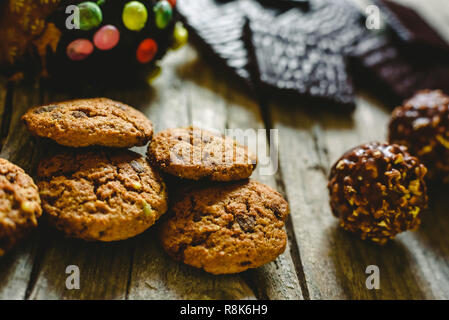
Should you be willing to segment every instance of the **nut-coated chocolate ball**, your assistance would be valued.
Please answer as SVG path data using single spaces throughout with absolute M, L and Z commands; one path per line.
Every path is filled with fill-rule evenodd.
M 389 139 L 390 143 L 395 143 L 407 146 L 409 152 L 413 155 L 419 158 L 429 171 L 427 179 L 449 182 L 449 97 L 438 90 L 424 90 L 418 92 L 401 106 L 397 107 L 393 112 L 389 126 Z
M 425 167 L 419 160 L 408 153 L 406 147 L 393 144 L 373 142 L 353 148 L 345 153 L 333 166 L 330 173 L 328 186 L 330 197 L 330 203 L 333 214 L 338 218 L 342 227 L 346 230 L 354 233 L 363 239 L 368 239 L 379 244 L 385 244 L 389 239 L 393 239 L 398 233 L 411 229 L 416 229 L 420 223 L 420 213 L 427 203 L 427 191 L 424 177 L 427 171 Z

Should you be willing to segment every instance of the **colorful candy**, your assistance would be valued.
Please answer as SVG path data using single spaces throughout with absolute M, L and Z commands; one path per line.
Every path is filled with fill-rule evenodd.
M 174 43 L 173 45 L 173 49 L 177 49 L 181 47 L 187 43 L 188 39 L 188 32 L 181 22 L 177 22 L 174 29 L 173 34 Z
M 127 29 L 134 31 L 139 31 L 144 28 L 146 23 L 148 19 L 148 13 L 145 5 L 138 1 L 132 1 L 127 3 L 124 7 L 122 15 L 122 19 L 124 24 Z
M 154 80 L 158 78 L 162 71 L 161 67 L 157 65 L 156 64 L 148 74 L 146 79 L 148 83 L 151 84 Z
M 143 64 L 150 62 L 155 56 L 157 52 L 158 48 L 157 43 L 153 40 L 154 39 L 148 38 L 144 40 L 139 44 L 136 54 L 137 61 Z
M 173 9 L 176 5 L 176 0 L 167 0 Z
M 106 25 L 102 27 L 95 33 L 95 34 L 93 38 L 94 43 L 97 48 L 101 50 L 109 50 L 113 48 L 118 44 L 120 37 L 120 33 L 118 29 L 114 26 L 112 25 Z
M 91 41 L 87 39 L 78 39 L 73 41 L 67 46 L 66 52 L 68 57 L 68 58 L 74 61 L 78 61 L 86 59 L 93 52 L 94 48 L 94 47 Z
M 157 2 L 154 7 L 155 19 L 156 26 L 161 29 L 164 29 L 168 25 L 172 18 L 173 12 L 172 7 L 168 1 L 164 0 Z
M 79 10 L 80 26 L 80 30 L 89 30 L 98 27 L 101 23 L 103 19 L 102 12 L 100 8 L 96 3 L 89 1 L 83 2 L 78 5 Z

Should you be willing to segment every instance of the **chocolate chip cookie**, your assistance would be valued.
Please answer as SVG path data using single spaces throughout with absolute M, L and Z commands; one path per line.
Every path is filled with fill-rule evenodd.
M 22 118 L 30 132 L 35 135 L 51 139 L 64 146 L 77 147 L 95 146 L 124 147 L 143 146 L 151 139 L 153 132 L 152 123 L 139 111 L 125 104 L 105 98 L 93 98 L 68 101 L 37 107 L 30 109 Z
M 44 210 L 48 217 L 50 223 L 70 237 L 80 238 L 86 240 L 112 241 L 126 239 L 141 233 L 151 226 L 167 209 L 167 196 L 165 188 L 165 184 L 160 176 L 148 163 L 145 158 L 133 152 L 125 150 L 110 150 L 94 149 L 82 151 L 66 151 L 44 160 L 39 164 L 38 175 L 40 180 L 38 184 Z
M 249 151 L 247 147 L 241 145 L 231 138 L 208 131 L 191 127 L 183 128 L 168 129 L 155 135 L 148 149 L 148 155 L 150 160 L 161 170 L 165 172 L 182 178 L 196 180 L 204 179 L 216 181 L 229 181 L 245 179 L 251 175 L 256 166 L 257 160 L 255 155 Z
M 160 238 L 163 247 L 170 256 L 189 265 L 202 269 L 213 274 L 227 274 L 241 272 L 250 268 L 255 268 L 273 260 L 285 250 L 287 237 L 284 227 L 284 222 L 289 211 L 288 204 L 279 193 L 264 184 L 246 180 L 242 181 L 196 188 L 187 192 L 174 202 L 172 209 L 173 216 L 163 223 L 160 230 Z
M 31 230 L 38 225 L 37 219 L 42 215 L 41 203 L 37 187 L 30 176 L 25 173 L 24 170 L 4 159 L 0 159 L 0 256 L 13 247 L 15 243 L 25 236 Z

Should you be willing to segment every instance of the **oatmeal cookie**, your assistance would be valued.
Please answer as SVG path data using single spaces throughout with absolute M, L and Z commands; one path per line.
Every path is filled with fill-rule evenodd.
M 288 204 L 279 193 L 267 186 L 258 182 L 244 180 L 238 182 L 202 187 L 188 191 L 173 204 L 172 210 L 173 215 L 161 225 L 160 232 L 161 243 L 166 252 L 175 259 L 213 274 L 226 274 L 242 272 L 250 268 L 256 268 L 273 260 L 285 250 L 287 237 L 284 227 L 284 223 L 289 211 Z
M 44 160 L 38 166 L 39 188 L 44 210 L 48 217 L 50 223 L 70 237 L 80 238 L 86 240 L 112 241 L 126 239 L 141 233 L 154 224 L 159 217 L 167 211 L 167 199 L 165 184 L 159 174 L 148 163 L 145 158 L 133 152 L 125 150 L 95 150 L 76 151 L 66 151 Z
M 13 247 L 15 243 L 25 236 L 31 230 L 38 225 L 37 219 L 42 215 L 41 203 L 37 187 L 34 183 L 32 178 L 24 172 L 24 170 L 4 159 L 0 159 L 0 256 Z
M 148 148 L 148 155 L 150 160 L 160 169 L 165 172 L 181 178 L 196 180 L 204 179 L 216 181 L 229 181 L 245 179 L 251 175 L 256 166 L 257 160 L 255 155 L 249 151 L 247 147 L 241 145 L 232 139 L 209 131 L 190 127 L 184 128 L 167 129 L 155 135 L 154 138 Z
M 33 108 L 23 115 L 22 119 L 31 133 L 38 136 L 52 139 L 59 144 L 72 147 L 100 146 L 117 147 L 125 147 L 142 146 L 151 140 L 153 132 L 152 123 L 139 111 L 125 104 L 105 98 L 94 98 L 92 99 L 82 99 L 62 102 Z

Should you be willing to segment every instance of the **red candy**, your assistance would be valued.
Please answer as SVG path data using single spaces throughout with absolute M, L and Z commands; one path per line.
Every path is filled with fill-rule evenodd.
M 168 1 L 171 6 L 173 9 L 176 5 L 176 0 L 167 0 L 167 3 Z
M 93 52 L 94 48 L 94 47 L 91 41 L 87 39 L 79 39 L 72 41 L 67 47 L 66 52 L 69 59 L 76 61 L 84 60 L 85 59 Z
M 112 25 L 105 25 L 96 32 L 93 39 L 95 45 L 98 49 L 103 50 L 109 50 L 113 48 L 118 44 L 120 37 L 120 33 L 116 27 Z
M 140 43 L 137 50 L 136 55 L 137 60 L 142 64 L 150 62 L 153 59 L 157 52 L 158 48 L 157 44 L 153 39 L 147 38 Z

